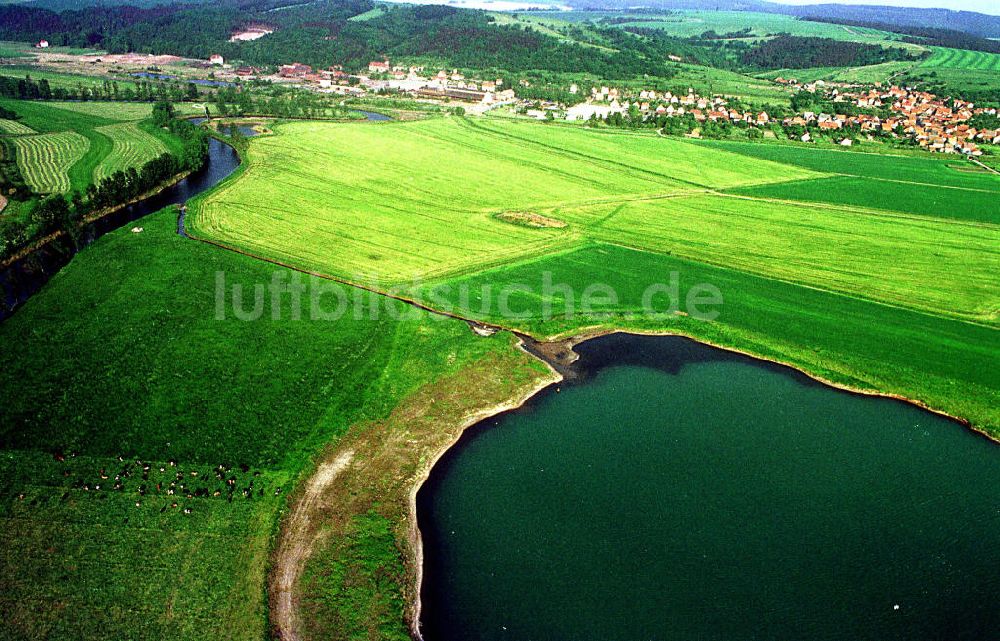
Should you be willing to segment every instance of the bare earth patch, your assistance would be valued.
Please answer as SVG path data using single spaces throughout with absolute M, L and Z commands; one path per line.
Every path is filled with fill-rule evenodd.
M 299 640 L 298 610 L 294 603 L 293 592 L 315 541 L 318 537 L 321 523 L 314 521 L 313 516 L 338 475 L 351 464 L 354 454 L 353 450 L 337 451 L 333 459 L 321 463 L 314 475 L 308 480 L 301 496 L 295 502 L 288 516 L 281 540 L 275 554 L 274 566 L 275 570 L 271 581 L 272 599 L 272 617 L 274 625 L 281 631 L 281 638 L 286 641 L 295 641 Z
M 538 214 L 533 212 L 521 211 L 510 211 L 501 213 L 496 216 L 498 220 L 521 226 L 533 228 L 566 228 L 568 224 L 563 221 Z

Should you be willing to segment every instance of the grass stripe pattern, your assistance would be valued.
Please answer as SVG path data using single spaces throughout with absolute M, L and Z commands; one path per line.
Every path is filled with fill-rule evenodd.
M 17 161 L 25 179 L 32 189 L 40 193 L 67 193 L 70 189 L 71 185 L 68 173 L 71 167 L 83 158 L 90 144 L 87 138 L 75 132 L 60 132 L 50 134 L 16 137 L 13 141 L 17 151 Z

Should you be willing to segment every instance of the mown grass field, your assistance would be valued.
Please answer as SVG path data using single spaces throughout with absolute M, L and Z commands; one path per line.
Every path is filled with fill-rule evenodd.
M 27 181 L 40 193 L 66 193 L 72 190 L 81 190 L 117 170 L 140 166 L 160 154 L 178 148 L 180 142 L 170 134 L 151 125 L 148 121 L 153 106 L 146 104 L 118 103 L 71 103 L 0 100 L 0 104 L 18 113 L 22 118 L 14 124 L 21 128 L 20 132 L 10 132 L 18 149 L 18 163 Z M 36 131 L 40 135 L 25 135 Z
M 692 11 L 676 11 L 663 17 L 643 16 L 641 20 L 624 24 L 624 26 L 649 28 L 661 30 L 670 35 L 685 38 L 697 36 L 710 30 L 722 35 L 750 29 L 750 39 L 762 39 L 783 33 L 804 37 L 817 37 L 848 41 L 897 46 L 910 46 L 900 42 L 898 35 L 874 29 L 800 20 L 792 16 L 746 11 Z
M 122 228 L 97 241 L 0 327 L 6 365 L 0 371 L 0 393 L 5 400 L 0 425 L 0 637 L 7 639 L 262 639 L 268 636 L 265 583 L 272 540 L 294 480 L 311 468 L 313 456 L 336 441 L 352 425 L 380 420 L 427 383 L 460 376 L 471 365 L 517 381 L 519 367 L 533 373 L 536 367 L 514 350 L 510 334 L 477 338 L 463 322 L 401 317 L 398 305 L 376 295 L 360 298 L 357 319 L 352 312 L 335 320 L 290 320 L 290 306 L 279 321 L 268 310 L 259 321 L 238 320 L 230 309 L 221 321 L 216 308 L 217 273 L 246 292 L 270 283 L 276 272 L 289 279 L 289 271 L 177 236 L 174 209 L 145 218 L 141 235 Z M 358 615 L 340 608 L 363 605 L 378 589 L 400 595 L 404 587 L 375 576 L 378 586 L 360 585 L 356 572 L 367 572 L 366 566 L 354 569 L 346 586 L 324 578 L 325 588 L 352 589 L 349 602 L 326 606 L 330 616 Z M 402 627 L 401 606 L 378 615 Z M 488 389 L 500 398 L 507 392 L 503 384 Z M 399 568 L 398 552 L 386 562 Z M 399 519 L 394 503 L 383 508 Z M 357 626 L 363 631 L 369 620 L 362 615 Z
M 920 64 L 923 69 L 936 69 L 940 68 L 995 72 L 1000 72 L 1000 54 L 976 51 L 934 47 L 932 55 Z
M 570 256 L 595 242 L 640 251 L 641 262 L 682 260 L 709 269 L 734 288 L 741 279 L 784 300 L 822 291 L 827 305 L 842 299 L 873 315 L 905 313 L 912 319 L 932 318 L 959 333 L 968 325 L 995 347 L 1000 306 L 1000 225 L 994 208 L 1000 185 L 995 176 L 961 171 L 937 159 L 816 150 L 782 145 L 701 143 L 648 136 L 494 120 L 443 120 L 383 125 L 282 124 L 274 137 L 251 141 L 248 167 L 241 177 L 204 199 L 195 209 L 195 232 L 254 253 L 341 278 L 426 294 L 422 284 L 461 282 L 487 269 L 504 270 L 526 263 L 539 281 L 549 256 Z M 815 319 L 823 305 L 803 304 L 778 323 L 756 327 L 753 342 L 722 321 L 692 334 L 728 336 L 726 343 L 759 353 L 770 340 L 769 355 L 784 348 L 808 369 L 817 369 L 876 388 L 926 400 L 997 430 L 1000 420 L 985 398 L 995 398 L 996 380 L 972 399 L 937 372 L 942 366 L 912 350 L 915 361 L 869 370 L 861 366 L 860 350 L 877 336 L 891 345 L 910 337 L 892 337 L 858 323 L 837 354 L 805 359 L 812 336 L 834 318 Z M 568 224 L 564 227 L 531 228 L 505 223 L 495 215 L 506 211 L 533 212 Z M 602 273 L 583 271 L 595 281 L 623 288 L 637 274 L 614 262 Z M 792 350 L 780 326 L 795 323 L 802 337 Z M 974 349 L 980 367 L 990 361 L 978 347 Z M 794 191 L 812 188 L 820 195 L 812 198 Z M 912 197 L 885 198 L 893 189 Z M 635 311 L 627 309 L 623 322 L 628 326 Z M 973 356 L 956 352 L 953 361 Z M 550 327 L 533 329 L 551 335 Z
M 130 123 L 125 123 L 100 127 L 95 130 L 112 140 L 113 147 L 112 152 L 94 169 L 94 180 L 99 181 L 117 171 L 121 171 L 133 167 L 140 167 L 149 161 L 169 151 L 167 146 L 158 138 L 141 129 L 137 125 Z
M 69 169 L 82 160 L 87 153 L 90 143 L 89 139 L 73 131 L 27 136 L 18 136 L 12 140 L 16 150 L 18 164 L 27 183 L 38 193 L 65 193 L 71 189 Z

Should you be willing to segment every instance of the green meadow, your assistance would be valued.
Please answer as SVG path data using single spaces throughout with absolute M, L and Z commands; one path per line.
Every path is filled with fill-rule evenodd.
M 442 301 L 458 313 L 515 327 L 537 336 L 567 336 L 586 329 L 607 328 L 675 332 L 795 365 L 807 372 L 853 388 L 896 393 L 966 418 L 995 435 L 1000 434 L 1000 385 L 995 374 L 1000 356 L 1000 334 L 995 328 L 877 303 L 855 297 L 657 252 L 634 249 L 615 244 L 590 242 L 573 249 L 465 276 L 425 283 L 411 293 L 427 302 Z M 719 313 L 715 320 L 698 320 L 687 315 L 671 313 L 671 307 L 685 308 L 685 294 L 702 284 L 711 284 L 722 294 L 722 305 L 703 307 Z M 666 292 L 652 299 L 654 311 L 664 316 L 652 319 L 644 312 L 643 297 L 650 286 L 671 282 L 671 274 L 677 274 L 679 302 Z M 482 295 L 515 284 L 527 285 L 530 289 L 512 289 L 508 305 L 519 317 L 511 319 L 498 313 L 497 298 Z M 590 310 L 582 310 L 581 291 L 596 283 L 614 286 L 615 300 L 593 297 Z M 577 295 L 570 308 L 562 286 L 569 285 Z M 543 295 L 543 279 L 553 284 L 548 295 Z
M 38 193 L 67 193 L 72 190 L 80 191 L 116 171 L 132 167 L 139 168 L 146 162 L 170 150 L 178 150 L 180 143 L 176 138 L 148 122 L 153 107 L 149 104 L 115 103 L 71 103 L 0 100 L 1 105 L 18 113 L 22 117 L 11 126 L 3 126 L 1 135 L 8 134 L 17 150 L 17 161 L 26 180 Z
M 272 542 L 294 482 L 313 468 L 313 458 L 355 424 L 380 420 L 421 387 L 477 366 L 508 378 L 489 392 L 502 398 L 519 374 L 535 372 L 536 366 L 514 350 L 510 334 L 478 338 L 460 321 L 401 317 L 402 304 L 335 285 L 338 295 L 359 297 L 359 317 L 349 314 L 333 320 L 290 320 L 291 307 L 276 321 L 269 308 L 259 320 L 238 320 L 230 309 L 217 316 L 217 276 L 249 293 L 276 277 L 291 279 L 290 271 L 176 235 L 176 210 L 170 209 L 142 219 L 142 234 L 118 229 L 84 251 L 0 328 L 6 366 L 0 369 L 0 394 L 5 400 L 0 425 L 0 636 L 6 639 L 262 639 L 269 633 L 265 584 Z M 356 581 L 341 586 L 327 577 L 326 588 L 352 589 L 351 605 L 364 601 L 366 593 Z M 402 608 L 386 614 L 400 626 Z M 403 591 L 381 579 L 380 589 Z M 253 309 L 249 298 L 238 309 Z
M 867 344 L 896 345 L 920 333 L 901 321 L 856 323 L 835 349 L 807 359 L 808 352 L 841 317 L 825 308 L 839 300 L 856 314 L 917 319 L 943 327 L 940 344 L 956 351 L 952 361 L 975 363 L 968 371 L 989 371 L 996 344 L 1000 289 L 994 276 L 1000 269 L 1000 229 L 993 210 L 1000 184 L 994 176 L 964 171 L 938 159 L 817 150 L 783 145 L 702 143 L 635 134 L 516 122 L 451 118 L 412 123 L 342 125 L 302 123 L 278 125 L 275 136 L 252 140 L 244 173 L 198 202 L 192 209 L 195 233 L 254 254 L 337 278 L 415 295 L 436 307 L 456 300 L 427 300 L 427 283 L 508 282 L 504 272 L 525 264 L 534 284 L 543 272 L 572 256 L 575 267 L 596 243 L 612 252 L 634 251 L 637 264 L 677 261 L 706 270 L 734 288 L 769 292 L 741 302 L 740 317 L 748 318 L 771 297 L 793 303 L 782 318 L 747 329 L 724 319 L 710 324 L 685 324 L 684 332 L 801 365 L 805 369 L 865 387 L 915 397 L 996 431 L 996 381 L 980 380 L 981 393 L 958 392 L 961 377 L 940 362 L 939 353 L 916 347 L 874 369 L 868 367 Z M 626 259 L 583 268 L 580 277 L 624 289 L 644 272 L 625 268 Z M 565 333 L 596 322 L 578 319 L 521 328 L 543 335 Z M 561 224 L 534 227 L 512 224 L 504 212 L 530 212 Z M 634 305 L 620 318 L 595 323 L 603 328 L 635 325 Z M 953 341 L 963 332 L 973 332 L 980 340 Z M 794 326 L 799 334 L 793 342 L 781 328 Z
M 937 69 L 941 68 L 993 72 L 1000 72 L 1000 54 L 940 47 L 934 47 L 932 55 L 920 65 L 925 69 Z
M 857 42 L 898 46 L 911 46 L 900 42 L 898 35 L 875 29 L 801 20 L 792 16 L 748 11 L 693 11 L 677 11 L 661 17 L 646 16 L 623 25 L 661 30 L 670 35 L 683 38 L 699 36 L 706 31 L 713 31 L 721 35 L 750 30 L 746 39 L 758 40 L 784 33 L 802 37 L 816 37 Z

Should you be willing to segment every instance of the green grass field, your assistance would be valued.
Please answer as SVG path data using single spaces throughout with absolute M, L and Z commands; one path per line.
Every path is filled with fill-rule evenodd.
M 373 279 L 385 286 L 461 273 L 573 246 L 585 239 L 597 239 L 682 256 L 873 299 L 993 323 L 1000 293 L 987 275 L 999 266 L 989 248 L 1000 239 L 992 204 L 1000 192 L 1000 178 L 961 172 L 942 161 L 761 144 L 699 144 L 644 135 L 587 132 L 576 128 L 493 121 L 439 120 L 413 124 L 350 127 L 303 124 L 282 125 L 276 137 L 252 142 L 249 167 L 243 177 L 208 197 L 197 209 L 196 230 L 243 248 L 352 281 Z M 532 211 L 570 224 L 563 228 L 529 229 L 496 219 L 503 211 Z M 827 187 L 831 174 L 849 170 L 865 188 L 848 191 Z M 423 168 L 411 161 L 429 147 L 448 161 Z M 966 208 L 947 212 L 957 221 L 913 220 L 913 214 L 938 215 L 953 202 Z M 896 202 L 879 199 L 896 187 L 914 197 Z M 327 162 L 315 163 L 315 153 L 322 153 Z M 892 241 L 907 240 L 890 253 Z
M 67 193 L 71 187 L 69 173 L 70 169 L 84 158 L 90 146 L 90 140 L 74 131 L 27 136 L 19 136 L 12 139 L 17 152 L 17 162 L 27 183 L 38 193 Z
M 1000 317 L 1000 287 L 993 275 L 1000 270 L 1000 226 L 993 204 L 1000 193 L 1000 180 L 984 173 L 963 172 L 937 159 L 811 149 L 782 145 L 690 142 L 642 135 L 493 120 L 442 119 L 433 121 L 369 126 L 296 123 L 278 126 L 276 136 L 251 142 L 246 172 L 195 206 L 194 231 L 241 249 L 340 278 L 421 292 L 420 283 L 474 280 L 482 270 L 545 262 L 551 255 L 570 256 L 595 242 L 638 250 L 658 261 L 687 260 L 757 283 L 772 282 L 786 299 L 806 290 L 844 298 L 874 314 L 901 312 L 947 321 L 958 332 L 967 325 L 994 337 Z M 922 388 L 919 376 L 872 375 L 838 355 L 838 365 L 823 367 L 875 387 L 928 400 L 996 429 L 1000 422 L 993 411 L 959 393 L 949 401 L 943 381 L 933 390 Z M 506 211 L 531 212 L 568 224 L 563 227 L 531 228 L 507 223 L 495 216 Z M 635 275 L 626 269 L 611 268 L 594 279 L 620 287 Z M 812 332 L 810 318 L 820 307 L 796 311 L 804 336 Z M 925 374 L 940 366 L 920 361 L 910 367 Z M 751 352 L 767 341 L 765 328 L 759 327 Z M 774 346 L 784 340 L 778 323 L 770 328 Z M 733 334 L 729 344 L 746 345 Z M 873 329 L 858 341 L 872 341 Z
M 969 70 L 991 72 L 1000 72 L 1000 54 L 996 54 L 984 52 L 934 47 L 932 55 L 920 65 L 923 69 L 936 69 L 941 68 Z
M 20 101 L 0 99 L 0 104 L 18 113 L 22 118 L 16 123 L 19 127 L 44 134 L 35 136 L 18 135 L 14 140 L 19 151 L 18 162 L 26 179 L 37 191 L 45 193 L 66 193 L 72 190 L 80 190 L 117 170 L 140 166 L 165 151 L 177 149 L 179 142 L 174 136 L 143 121 L 151 115 L 152 105 L 133 103 L 71 103 Z
M 100 127 L 95 130 L 111 139 L 113 144 L 112 152 L 94 169 L 94 180 L 99 181 L 117 171 L 125 170 L 130 167 L 140 167 L 149 161 L 169 151 L 167 146 L 158 138 L 144 131 L 134 124 L 130 123 L 119 124 Z
M 572 244 L 582 230 L 531 230 L 497 220 L 494 215 L 510 209 L 541 209 L 707 189 L 707 184 L 734 186 L 815 176 L 812 172 L 762 161 L 740 161 L 749 172 L 731 166 L 731 157 L 701 150 L 696 146 L 652 136 L 584 135 L 574 127 L 543 128 L 517 123 L 476 125 L 463 120 L 435 120 L 416 123 L 342 126 L 313 123 L 290 123 L 279 127 L 280 135 L 251 142 L 248 167 L 241 178 L 214 192 L 199 205 L 193 224 L 196 231 L 344 278 L 372 278 L 393 285 L 416 277 L 462 271 Z M 439 163 L 414 163 L 432 148 Z
M 265 580 L 273 536 L 293 481 L 310 468 L 313 456 L 358 422 L 380 420 L 422 385 L 461 373 L 473 363 L 512 375 L 529 361 L 514 351 L 510 334 L 479 339 L 461 322 L 401 317 L 398 305 L 375 295 L 361 298 L 358 319 L 350 313 L 336 320 L 288 320 L 273 320 L 269 310 L 258 321 L 216 318 L 216 274 L 247 292 L 270 283 L 276 272 L 289 279 L 289 271 L 177 236 L 174 209 L 144 218 L 140 235 L 123 228 L 97 241 L 0 327 L 6 365 L 0 369 L 0 393 L 5 400 L 0 427 L 0 636 L 6 639 L 264 639 L 268 633 Z M 228 484 L 215 475 L 220 464 L 236 486 L 230 503 Z M 365 594 L 355 585 L 352 604 Z M 389 613 L 399 628 L 402 614 Z M 249 499 L 242 492 L 253 484 Z

